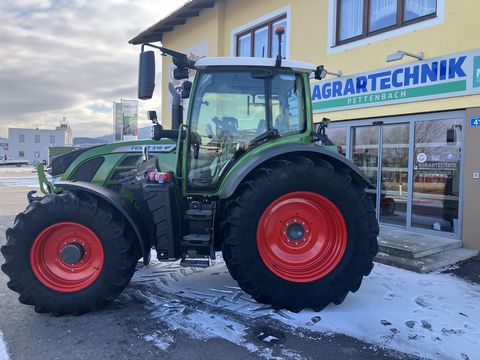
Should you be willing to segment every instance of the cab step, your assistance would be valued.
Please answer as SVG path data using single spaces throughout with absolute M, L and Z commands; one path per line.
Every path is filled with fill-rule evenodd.
M 186 216 L 184 217 L 188 220 L 201 221 L 211 220 L 213 215 L 212 209 L 210 208 L 203 208 L 201 209 L 191 209 L 186 211 Z
M 182 246 L 189 247 L 210 247 L 211 243 L 211 236 L 208 234 L 191 234 L 183 236 Z
M 183 259 L 182 261 L 189 264 L 184 266 L 206 267 L 209 263 L 209 258 L 215 261 L 214 235 L 213 231 L 216 206 L 216 202 L 207 203 L 195 201 L 190 204 L 190 208 L 186 211 L 184 217 L 186 233 L 181 240 L 181 246 L 183 250 Z
M 180 266 L 185 267 L 204 268 L 210 267 L 209 266 L 210 264 L 210 260 L 206 258 L 199 259 L 199 258 L 194 259 L 186 258 L 184 259 L 182 259 L 180 263 Z

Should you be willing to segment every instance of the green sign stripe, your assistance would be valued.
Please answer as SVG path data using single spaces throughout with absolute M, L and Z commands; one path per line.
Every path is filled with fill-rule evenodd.
M 318 101 L 313 103 L 313 111 L 328 108 L 342 107 L 360 105 L 371 103 L 375 103 L 398 100 L 399 102 L 403 99 L 419 97 L 442 94 L 461 91 L 465 91 L 467 87 L 467 80 L 461 80 L 459 81 L 425 86 L 421 87 L 405 89 L 369 94 L 338 99 L 325 101 Z

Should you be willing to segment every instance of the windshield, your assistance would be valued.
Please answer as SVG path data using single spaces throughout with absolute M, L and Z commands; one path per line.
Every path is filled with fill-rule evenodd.
M 247 151 L 254 144 L 254 140 L 270 129 L 277 129 L 280 136 L 302 132 L 306 126 L 303 108 L 304 90 L 302 76 L 291 71 L 275 71 L 271 76 L 265 71 L 204 71 L 198 78 L 192 109 L 190 125 L 191 129 L 188 182 L 190 188 L 215 188 L 225 168 L 231 161 Z

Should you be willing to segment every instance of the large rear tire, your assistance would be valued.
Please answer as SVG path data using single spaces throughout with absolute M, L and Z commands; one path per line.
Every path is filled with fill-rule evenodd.
M 372 261 L 378 250 L 377 237 L 379 231 L 374 209 L 363 188 L 345 171 L 335 168 L 329 161 L 298 156 L 292 156 L 286 159 L 270 161 L 251 173 L 224 206 L 222 229 L 223 240 L 222 249 L 224 258 L 231 274 L 241 288 L 259 302 L 271 304 L 275 308 L 284 308 L 297 312 L 308 306 L 318 311 L 330 303 L 340 304 L 350 292 L 358 291 L 364 276 L 368 275 L 373 267 Z
M 25 211 L 17 215 L 13 227 L 7 230 L 7 244 L 0 249 L 6 261 L 1 268 L 11 278 L 7 286 L 20 294 L 19 301 L 25 304 L 33 305 L 36 312 L 51 312 L 57 314 L 80 314 L 100 308 L 116 298 L 128 284 L 134 272 L 139 252 L 131 229 L 121 214 L 117 212 L 108 204 L 86 193 L 64 192 L 58 195 L 50 195 L 39 201 L 31 203 Z

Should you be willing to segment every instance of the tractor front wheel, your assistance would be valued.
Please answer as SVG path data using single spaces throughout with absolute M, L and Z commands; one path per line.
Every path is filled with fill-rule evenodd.
M 222 250 L 228 268 L 243 290 L 252 295 L 257 301 L 270 304 L 275 308 L 286 308 L 293 311 L 299 311 L 306 307 L 320 310 L 330 303 L 340 304 L 345 298 L 349 291 L 354 292 L 359 288 L 363 277 L 369 274 L 373 266 L 373 259 L 377 252 L 378 225 L 375 216 L 375 211 L 364 190 L 347 172 L 337 168 L 326 160 L 312 159 L 301 156 L 293 156 L 287 159 L 271 161 L 251 173 L 225 205 L 222 229 L 224 240 Z
M 51 312 L 59 315 L 68 313 L 79 314 L 98 309 L 114 299 L 128 284 L 133 274 L 137 262 L 138 252 L 133 233 L 121 214 L 117 213 L 111 206 L 86 193 L 66 192 L 57 195 L 50 195 L 39 201 L 31 203 L 26 211 L 17 215 L 14 226 L 7 230 L 7 244 L 0 249 L 6 260 L 1 269 L 11 278 L 7 286 L 20 294 L 19 299 L 21 303 L 33 305 L 37 312 Z

